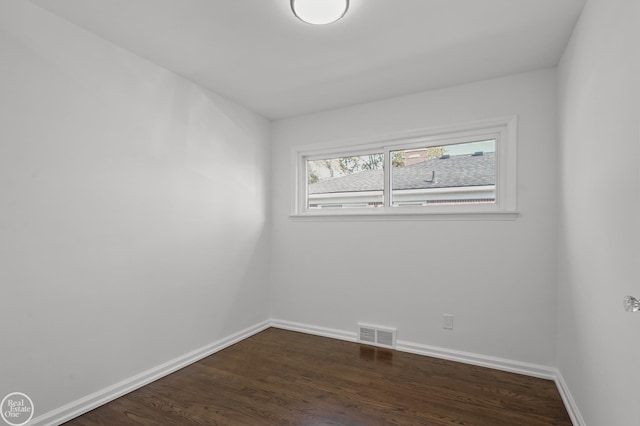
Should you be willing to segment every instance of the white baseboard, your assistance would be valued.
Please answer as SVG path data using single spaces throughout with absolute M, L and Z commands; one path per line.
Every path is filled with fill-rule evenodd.
M 570 393 L 569 389 L 560 372 L 557 368 L 478 354 L 398 340 L 395 349 L 399 351 L 448 360 L 520 374 L 554 381 L 569 415 L 574 426 L 586 426 L 577 406 Z M 271 323 L 273 327 L 354 342 L 357 342 L 357 333 L 280 320 L 272 319 Z
M 72 419 L 163 377 L 251 336 L 270 327 L 270 321 L 264 321 L 207 345 L 129 378 L 58 408 L 43 414 L 30 421 L 29 426 L 55 426 Z
M 189 365 L 266 329 L 272 327 L 357 343 L 357 332 L 353 332 L 276 319 L 272 319 L 252 326 L 205 346 L 108 387 L 32 419 L 28 426 L 55 426 L 72 419 Z M 506 371 L 545 379 L 554 380 L 574 426 L 586 426 L 577 406 L 561 373 L 556 368 L 466 352 L 431 346 L 399 340 L 396 344 L 396 350 L 411 353 Z
M 552 380 L 555 379 L 555 369 L 550 367 L 482 355 L 404 341 L 398 339 L 395 349 L 399 351 L 449 360 L 521 374 Z M 353 342 L 357 341 L 357 333 L 346 331 L 275 319 L 271 319 L 271 326 L 278 328 L 326 337 L 334 338 Z
M 272 327 L 314 335 L 353 342 L 357 342 L 357 333 L 347 331 L 316 326 L 294 322 L 275 319 L 271 319 L 271 325 Z
M 555 380 L 555 370 L 551 367 L 484 355 L 444 348 L 420 344 L 398 340 L 395 348 L 400 351 L 438 358 L 468 364 L 500 370 L 524 375 L 551 380 Z
M 555 381 L 557 387 L 568 413 L 574 426 L 586 426 L 586 423 L 579 410 L 578 407 L 569 390 L 569 388 L 564 378 L 559 370 L 556 370 L 556 374 Z

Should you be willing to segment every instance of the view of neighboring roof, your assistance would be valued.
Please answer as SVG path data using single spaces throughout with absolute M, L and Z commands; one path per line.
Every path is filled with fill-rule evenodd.
M 392 186 L 394 190 L 441 188 L 478 186 L 495 185 L 495 153 L 478 153 L 471 155 L 465 155 L 445 156 L 402 167 L 393 167 L 392 172 Z M 310 184 L 308 188 L 308 194 L 317 194 L 351 192 L 382 191 L 384 179 L 383 170 L 368 170 L 353 174 L 325 180 Z

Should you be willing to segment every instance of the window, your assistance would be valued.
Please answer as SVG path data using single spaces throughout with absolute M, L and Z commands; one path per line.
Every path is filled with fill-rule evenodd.
M 309 149 L 302 147 L 294 149 L 296 178 L 293 217 L 351 216 L 355 217 L 398 216 L 460 215 L 515 214 L 516 118 L 493 120 L 445 129 L 419 131 L 395 135 L 379 140 L 332 148 Z
M 365 208 L 380 207 L 384 205 L 384 154 L 380 152 L 334 158 L 306 159 L 307 190 L 306 195 L 306 206 L 307 210 L 331 208 Z
M 392 164 L 391 169 L 391 206 L 395 207 L 404 205 L 425 206 L 429 205 L 495 203 L 496 199 L 495 193 L 496 185 L 495 151 L 496 139 L 478 141 L 414 149 L 391 151 Z

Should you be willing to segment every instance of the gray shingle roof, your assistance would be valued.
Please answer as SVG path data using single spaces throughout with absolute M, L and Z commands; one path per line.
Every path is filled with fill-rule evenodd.
M 495 153 L 485 153 L 481 156 L 461 155 L 432 159 L 404 167 L 394 168 L 392 172 L 393 190 L 460 187 L 495 185 Z M 309 194 L 374 191 L 379 191 L 383 190 L 384 175 L 382 170 L 368 170 L 362 172 L 318 182 L 309 185 Z M 432 176 L 436 177 L 431 183 Z

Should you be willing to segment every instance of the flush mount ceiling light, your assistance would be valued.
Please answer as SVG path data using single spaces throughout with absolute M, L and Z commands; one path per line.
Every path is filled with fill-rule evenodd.
M 349 5 L 349 0 L 290 0 L 291 8 L 295 16 L 301 20 L 310 24 L 319 25 L 329 24 L 338 20 L 344 16 L 348 9 Z

